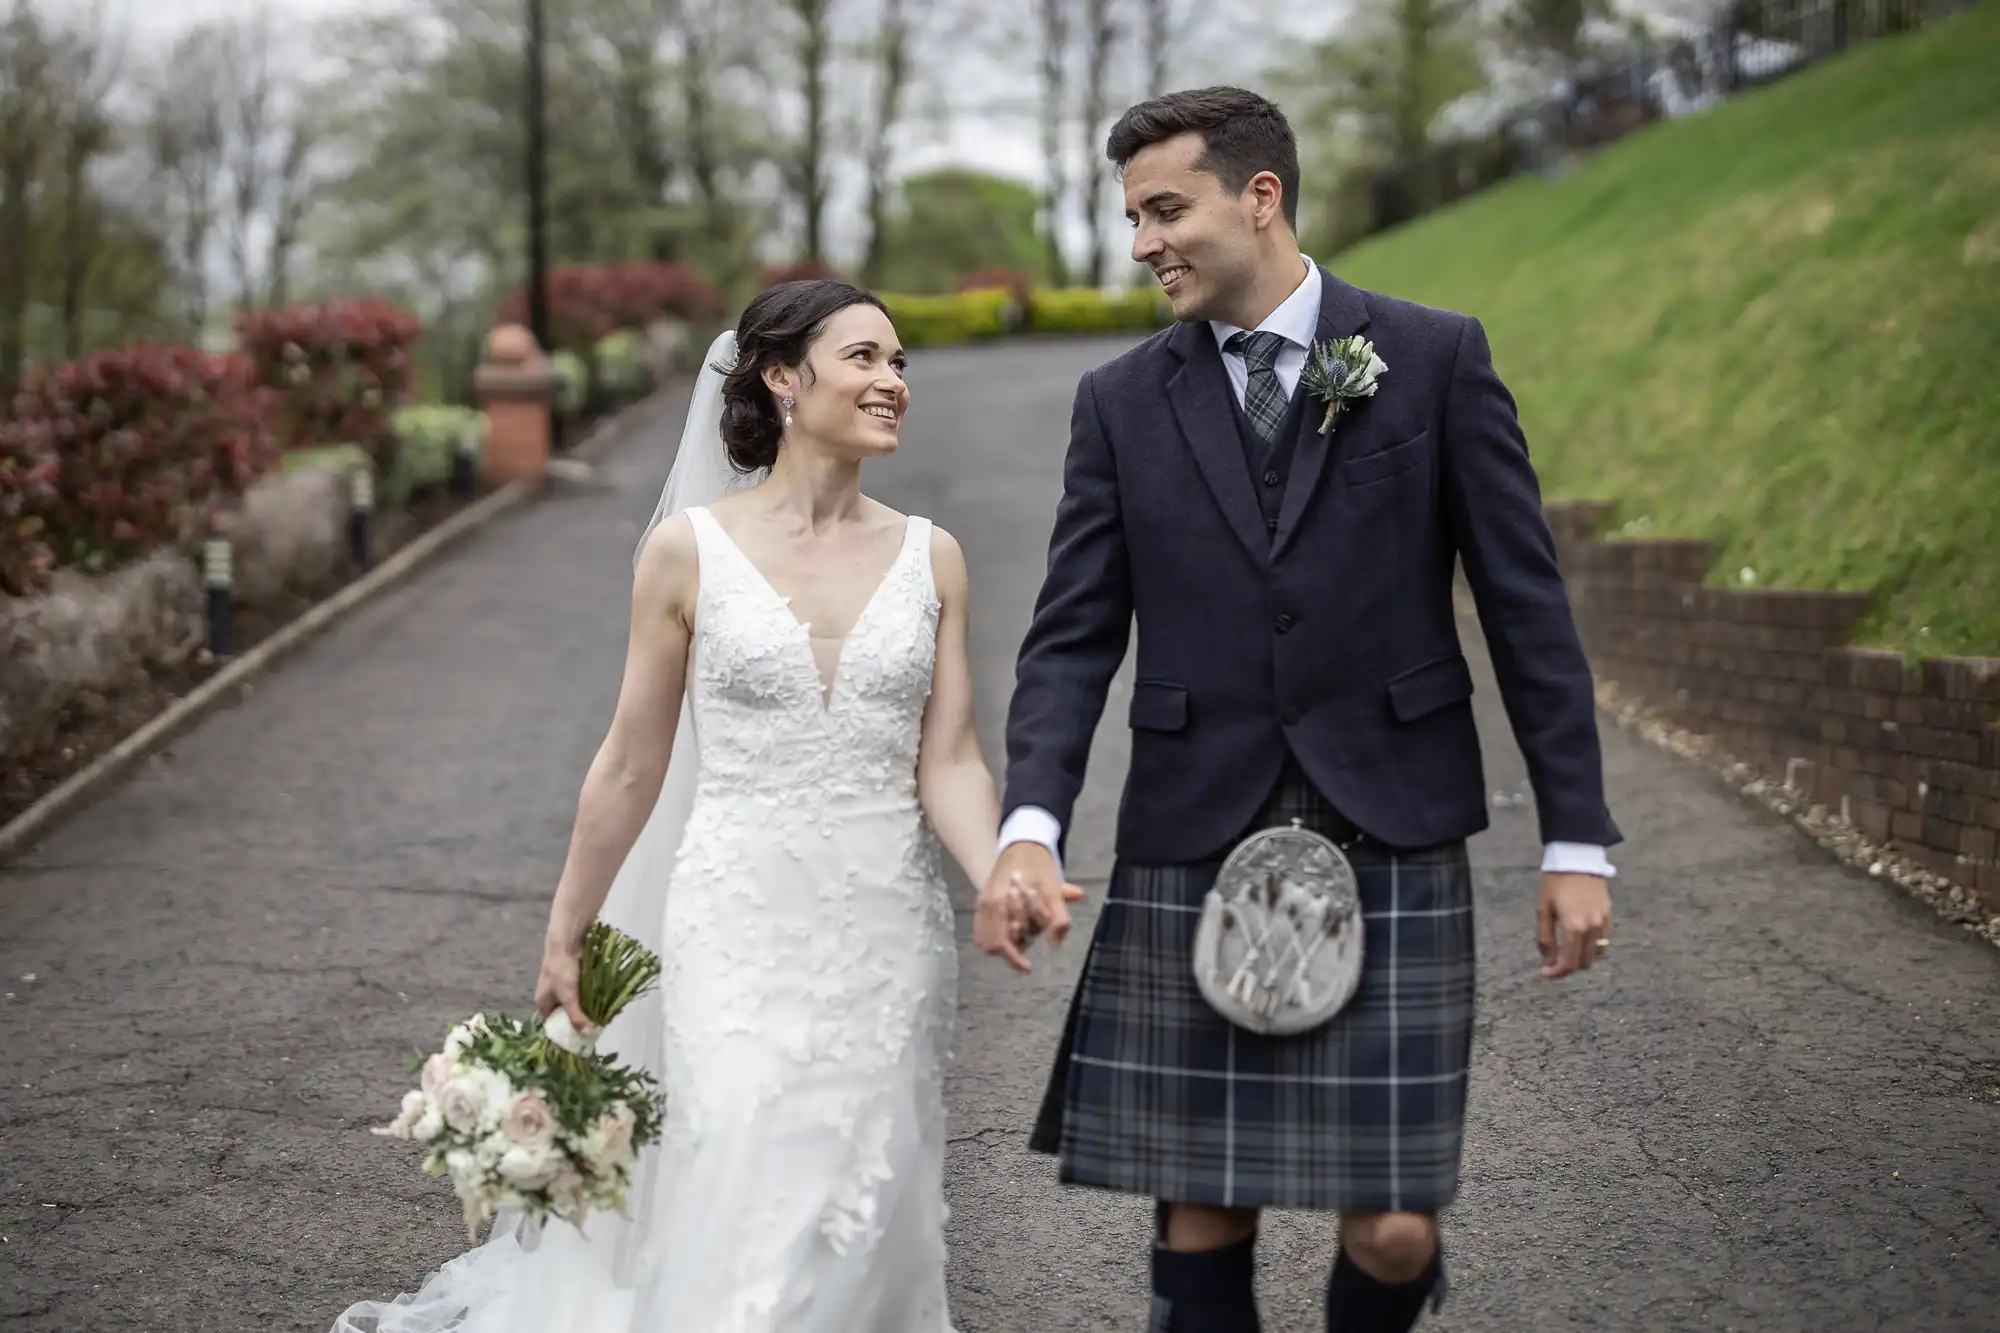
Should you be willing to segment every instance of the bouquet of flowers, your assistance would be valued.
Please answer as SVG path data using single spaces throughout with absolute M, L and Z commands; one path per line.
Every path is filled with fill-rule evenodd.
M 637 1151 L 657 1139 L 665 1105 L 649 1073 L 621 1066 L 594 1051 L 594 1038 L 577 1033 L 564 1010 L 556 1009 L 546 1022 L 477 1014 L 450 1029 L 442 1050 L 414 1064 L 421 1086 L 406 1093 L 398 1118 L 373 1133 L 426 1145 L 425 1174 L 450 1176 L 463 1207 L 469 1237 L 476 1242 L 478 1227 L 502 1209 L 521 1212 L 537 1228 L 552 1216 L 580 1226 L 593 1210 L 621 1211 Z M 659 977 L 659 957 L 616 929 L 595 921 L 586 932 L 580 965 L 579 996 L 584 1013 L 599 1031 Z

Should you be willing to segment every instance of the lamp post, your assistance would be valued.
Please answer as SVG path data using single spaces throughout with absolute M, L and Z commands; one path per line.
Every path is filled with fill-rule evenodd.
M 529 325 L 535 340 L 545 357 L 552 352 L 547 282 L 546 203 L 545 27 L 544 0 L 527 0 L 526 54 L 527 166 L 529 277 Z M 550 410 L 551 447 L 560 452 L 565 446 L 560 419 Z
M 544 0 L 527 0 L 526 70 L 528 239 L 529 258 L 529 319 L 531 332 L 545 354 L 551 349 L 546 275 L 545 194 L 546 136 L 544 74 Z

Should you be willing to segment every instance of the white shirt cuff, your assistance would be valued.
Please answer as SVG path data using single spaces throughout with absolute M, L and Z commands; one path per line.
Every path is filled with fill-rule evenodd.
M 1010 844 L 1026 841 L 1044 846 L 1055 860 L 1059 877 L 1063 875 L 1061 854 L 1058 845 L 1062 830 L 1059 821 L 1049 812 L 1037 806 L 1021 806 L 1014 811 L 1004 820 L 999 834 L 998 851 L 1003 852 Z
M 1567 842 L 1551 842 L 1545 845 L 1542 873 L 1578 873 L 1610 878 L 1616 874 L 1607 857 L 1605 848 L 1601 846 Z

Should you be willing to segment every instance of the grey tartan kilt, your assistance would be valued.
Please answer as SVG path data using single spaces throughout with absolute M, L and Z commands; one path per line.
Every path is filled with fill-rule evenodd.
M 1212 1011 L 1193 981 L 1190 958 L 1199 909 L 1220 865 L 1115 866 L 1029 1147 L 1057 1155 L 1060 1180 L 1184 1203 L 1361 1211 L 1436 1211 L 1457 1195 L 1475 995 L 1474 929 L 1470 869 L 1464 842 L 1400 854 L 1362 840 L 1346 851 L 1358 875 L 1366 933 L 1364 971 L 1357 993 L 1331 1022 L 1309 1033 L 1271 1038 L 1240 1030 Z M 1330 836 L 1340 827 L 1328 806 L 1301 777 L 1287 776 L 1253 827 L 1289 824 L 1294 817 Z

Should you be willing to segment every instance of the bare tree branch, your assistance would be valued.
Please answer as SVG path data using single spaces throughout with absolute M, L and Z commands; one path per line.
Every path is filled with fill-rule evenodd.
M 1067 99 L 1068 61 L 1070 50 L 1070 0 L 1036 0 L 1041 42 L 1039 57 L 1041 142 L 1046 174 L 1042 219 L 1050 281 L 1060 287 L 1069 284 L 1068 264 L 1061 245 L 1061 224 L 1069 187 L 1062 140 Z
M 890 192 L 894 133 L 902 115 L 904 96 L 910 73 L 912 32 L 907 0 L 883 0 L 880 29 L 876 41 L 878 76 L 875 111 L 865 158 L 866 188 L 865 202 L 867 237 L 863 268 L 864 281 L 872 287 L 880 283 L 887 239 L 887 206 Z
M 1100 136 L 1108 120 L 1108 70 L 1121 32 L 1112 0 L 1085 0 L 1082 35 L 1084 72 L 1079 123 L 1083 168 L 1081 199 L 1087 240 L 1086 281 L 1092 287 L 1102 286 L 1105 270 L 1105 190 L 1111 179 Z

